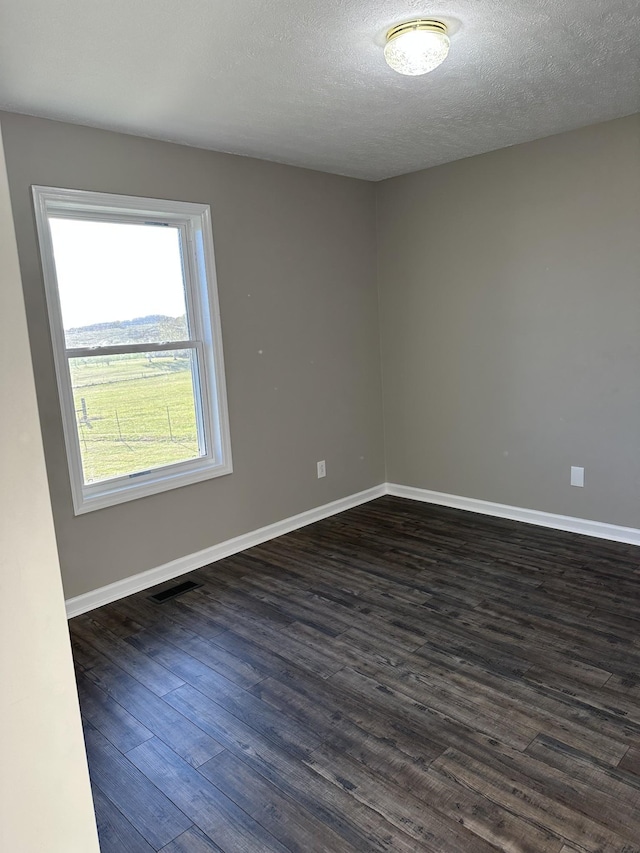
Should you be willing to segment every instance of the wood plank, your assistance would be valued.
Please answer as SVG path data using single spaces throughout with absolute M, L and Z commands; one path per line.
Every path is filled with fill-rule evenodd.
M 115 614 L 126 619 L 130 619 L 145 628 L 167 627 L 171 626 L 183 628 L 205 639 L 210 639 L 223 631 L 224 627 L 215 621 L 210 614 L 206 616 L 195 612 L 187 607 L 183 596 L 160 605 L 148 601 L 149 589 L 116 602 L 112 605 Z M 189 596 L 194 595 L 199 591 L 195 590 Z
M 333 685 L 316 683 L 311 679 L 303 683 L 299 678 L 290 684 L 268 678 L 253 689 L 257 693 L 276 708 L 293 716 L 309 726 L 327 744 L 375 768 L 381 777 L 404 785 L 409 789 L 420 783 L 425 768 L 444 748 L 442 742 L 435 742 L 426 736 L 425 732 L 408 726 L 371 707 L 371 703 L 335 690 Z
M 100 663 L 107 663 L 108 659 L 87 642 L 75 633 L 75 620 L 70 620 L 69 624 L 71 647 L 75 663 L 82 668 L 85 672 Z
M 403 671 L 396 674 L 383 673 L 378 677 L 387 686 L 396 689 L 420 702 L 428 690 L 431 706 L 467 723 L 473 719 L 474 708 L 478 716 L 477 729 L 502 739 L 511 745 L 518 747 L 512 738 L 501 738 L 502 723 L 498 721 L 498 730 L 494 727 L 495 716 L 509 715 L 511 729 L 521 729 L 524 737 L 532 732 L 529 742 L 539 733 L 560 738 L 578 748 L 590 749 L 602 759 L 616 764 L 630 744 L 638 743 L 640 728 L 628 720 L 623 727 L 615 715 L 574 700 L 572 696 L 522 681 L 498 679 L 487 672 L 481 677 L 470 678 L 464 673 L 434 668 L 430 673 Z
M 524 750 L 539 731 L 534 725 L 521 720 L 515 721 L 514 725 L 504 726 L 504 715 L 499 711 L 494 712 L 488 704 L 476 705 L 472 696 L 464 703 L 460 694 L 431 697 L 428 705 L 424 704 L 422 698 L 416 698 L 409 692 L 397 689 L 347 667 L 333 677 L 332 682 L 348 693 L 356 693 L 385 708 L 389 714 L 397 715 L 407 720 L 415 729 L 423 728 L 427 733 L 434 726 L 437 734 L 440 723 L 448 721 L 458 723 L 469 731 L 480 731 L 493 737 L 502 737 L 505 743 Z
M 92 785 L 92 792 L 101 853 L 121 853 L 125 850 L 129 853 L 151 853 L 155 850 L 102 792 L 96 785 Z
M 502 815 L 496 819 L 496 833 L 486 824 L 474 819 L 474 811 L 482 812 L 482 806 L 477 805 L 483 798 L 476 797 L 476 804 L 465 808 L 462 795 L 456 802 L 456 809 L 448 814 L 440 811 L 423 789 L 424 796 L 420 798 L 398 786 L 388 782 L 383 782 L 364 764 L 325 747 L 321 747 L 307 760 L 308 764 L 360 802 L 379 812 L 388 822 L 401 829 L 433 853 L 458 853 L 462 850 L 472 850 L 476 853 L 490 853 L 499 849 L 492 841 L 507 841 L 513 848 L 526 834 L 526 825 Z M 537 853 L 547 850 L 557 853 L 563 843 L 551 834 L 539 833 L 535 840 Z M 437 802 L 444 806 L 444 798 L 437 797 Z M 436 779 L 431 789 L 438 789 Z M 488 801 L 485 806 L 493 805 Z
M 220 674 L 180 650 L 162 643 L 154 635 L 142 633 L 128 639 L 139 649 L 159 660 L 171 671 L 177 673 L 184 682 L 190 684 L 230 713 L 260 734 L 296 754 L 306 754 L 317 746 L 319 742 L 316 736 L 282 714 L 275 713 L 271 707 L 263 702 L 256 696 L 243 690 Z
M 154 626 L 153 632 L 160 638 L 185 652 L 195 659 L 203 663 L 223 676 L 243 688 L 249 688 L 264 678 L 264 673 L 251 665 L 236 655 L 229 653 L 226 649 L 215 643 L 206 640 L 197 634 L 173 624 L 169 627 L 158 625 Z
M 339 663 L 332 657 L 291 637 L 286 636 L 281 626 L 291 624 L 294 620 L 288 617 L 279 623 L 270 624 L 266 621 L 254 618 L 253 607 L 244 598 L 245 606 L 235 605 L 223 616 L 220 612 L 221 608 L 227 609 L 226 597 L 223 606 L 212 597 L 213 604 L 219 616 L 228 620 L 228 628 L 243 637 L 259 642 L 267 648 L 296 662 L 298 666 L 327 678 L 339 668 Z M 214 643 L 220 638 L 216 637 Z
M 85 675 L 77 675 L 77 684 L 83 717 L 121 752 L 125 752 L 152 737 L 154 733 L 144 726 L 132 715 L 112 698 L 98 687 L 94 682 Z
M 161 739 L 189 763 L 196 767 L 218 754 L 223 749 L 219 744 L 199 728 L 122 670 L 109 663 L 103 666 L 96 666 L 87 673 L 87 678 L 92 681 L 117 702 L 157 737 Z
M 347 793 L 333 786 L 299 760 L 270 744 L 267 740 L 256 737 L 253 731 L 225 712 L 193 688 L 185 686 L 166 697 L 183 713 L 198 721 L 201 726 L 241 760 L 330 827 L 356 849 L 379 851 L 396 851 L 400 853 L 416 853 L 423 848 L 402 831 L 397 830 L 376 812 L 353 802 Z
M 224 794 L 158 739 L 146 742 L 128 753 L 129 760 L 169 798 L 210 838 L 226 853 L 268 853 L 288 853 L 283 845 Z
M 527 747 L 526 753 L 553 769 L 561 771 L 570 780 L 582 782 L 592 791 L 612 796 L 617 801 L 633 810 L 640 810 L 640 778 L 608 763 L 600 760 L 588 752 L 578 750 L 556 739 L 540 735 Z M 635 822 L 631 821 L 629 826 L 633 827 Z M 547 778 L 551 777 L 549 770 Z
M 355 853 L 356 849 L 337 834 L 328 826 L 231 753 L 227 751 L 201 767 L 200 772 L 291 850 L 303 850 L 307 853 L 324 853 L 331 850 L 339 850 L 343 853 Z
M 151 659 L 135 650 L 131 645 L 105 628 L 96 619 L 81 617 L 77 617 L 73 626 L 73 633 L 96 650 L 107 659 L 115 663 L 121 668 L 158 696 L 162 695 L 181 686 L 184 682 Z
M 480 763 L 455 749 L 447 749 L 442 756 L 435 760 L 433 765 L 458 783 L 482 794 L 523 819 L 547 826 L 550 831 L 592 853 L 599 853 L 604 849 L 619 850 L 628 853 L 638 853 L 640 846 L 627 843 L 624 838 L 587 816 L 564 805 L 524 784 L 519 783 L 485 763 Z
M 522 753 L 504 746 L 497 747 L 479 737 L 475 742 L 469 742 L 463 746 L 464 754 L 482 766 L 487 766 L 504 778 L 533 790 L 554 802 L 595 821 L 631 842 L 636 840 L 634 826 L 638 806 L 629 804 L 623 799 L 617 798 L 608 790 L 603 791 L 582 781 L 579 776 L 562 769 L 554 769 L 528 752 Z M 433 762 L 432 768 L 437 770 L 437 763 Z M 626 827 L 632 827 L 630 835 Z
M 640 749 L 634 748 L 630 748 L 620 761 L 618 767 L 626 772 L 634 774 L 640 778 Z
M 159 853 L 220 853 L 221 849 L 210 839 L 195 826 L 183 833 L 163 848 Z
M 85 738 L 91 781 L 134 827 L 141 836 L 155 849 L 163 847 L 191 826 L 193 822 L 142 773 L 98 732 L 91 727 L 85 727 Z

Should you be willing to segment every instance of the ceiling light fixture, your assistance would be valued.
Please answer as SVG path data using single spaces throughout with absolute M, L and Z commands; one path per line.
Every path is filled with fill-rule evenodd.
M 386 61 L 392 69 L 404 75 L 415 76 L 425 74 L 435 69 L 447 58 L 450 42 L 446 25 L 438 21 L 418 19 L 398 25 L 388 31 L 384 51 Z

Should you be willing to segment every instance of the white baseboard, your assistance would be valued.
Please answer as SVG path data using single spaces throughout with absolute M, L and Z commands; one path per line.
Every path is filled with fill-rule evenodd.
M 414 487 L 386 483 L 310 510 L 175 560 L 153 569 L 129 577 L 66 601 L 67 618 L 71 618 L 132 594 L 154 586 L 264 542 L 385 495 L 390 495 L 477 513 L 640 546 L 640 529 L 625 527 L 453 495 Z
M 67 618 L 71 618 L 132 594 L 154 586 L 229 556 L 318 521 L 370 501 L 387 493 L 385 483 L 307 511 L 177 559 L 158 567 L 132 576 L 70 599 L 66 601 Z
M 512 520 L 624 543 L 640 545 L 640 529 L 620 526 L 584 519 L 506 505 L 418 488 L 387 483 L 386 486 L 387 494 L 400 497 Z

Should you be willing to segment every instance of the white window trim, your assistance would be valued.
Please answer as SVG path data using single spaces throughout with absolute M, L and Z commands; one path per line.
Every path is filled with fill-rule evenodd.
M 60 403 L 74 509 L 77 515 L 231 473 L 232 461 L 221 329 L 210 210 L 208 205 L 39 186 L 33 186 L 32 190 Z M 66 348 L 49 221 L 49 215 L 84 218 L 88 214 L 93 218 L 108 221 L 153 221 L 181 227 L 186 238 L 183 244 L 187 297 L 193 307 L 198 354 L 198 365 L 203 421 L 198 427 L 205 433 L 207 454 L 197 459 L 156 468 L 149 471 L 84 485 L 80 448 L 69 366 L 69 356 Z M 176 348 L 173 344 L 161 344 L 158 349 Z M 156 346 L 144 344 L 140 349 L 151 350 Z

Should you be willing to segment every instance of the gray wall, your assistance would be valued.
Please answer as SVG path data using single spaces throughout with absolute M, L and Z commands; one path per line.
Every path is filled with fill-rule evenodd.
M 377 300 L 375 280 L 375 189 L 369 183 L 248 159 L 23 116 L 1 115 L 53 509 L 66 597 L 72 597 L 289 516 L 380 483 L 384 478 Z M 229 401 L 234 474 L 74 518 L 30 194 L 31 184 L 38 184 L 209 203 L 212 209 Z M 327 460 L 327 479 L 316 479 L 316 460 Z
M 375 184 L 34 118 L 1 114 L 54 515 L 66 596 L 72 597 L 302 511 L 377 484 L 385 479 L 380 385 L 378 295 L 382 347 L 387 481 L 638 528 L 640 521 L 640 116 L 631 117 Z M 232 475 L 77 517 L 73 515 L 30 194 L 31 183 L 210 203 L 213 213 L 235 470 Z M 586 467 L 586 489 L 569 487 L 570 465 Z M 317 481 L 314 463 L 327 459 L 328 478 Z M 378 294 L 376 290 L 376 202 Z
M 389 180 L 378 185 L 379 278 L 388 481 L 459 495 L 636 527 L 640 526 L 640 116 L 634 116 Z M 570 465 L 586 468 L 586 488 L 569 486 Z
M 7 852 L 98 853 L 98 845 L 66 619 L 45 466 L 7 180 L 0 139 L 0 410 L 3 414 L 0 451 L 0 670 L 3 679 L 0 691 L 0 850 Z

